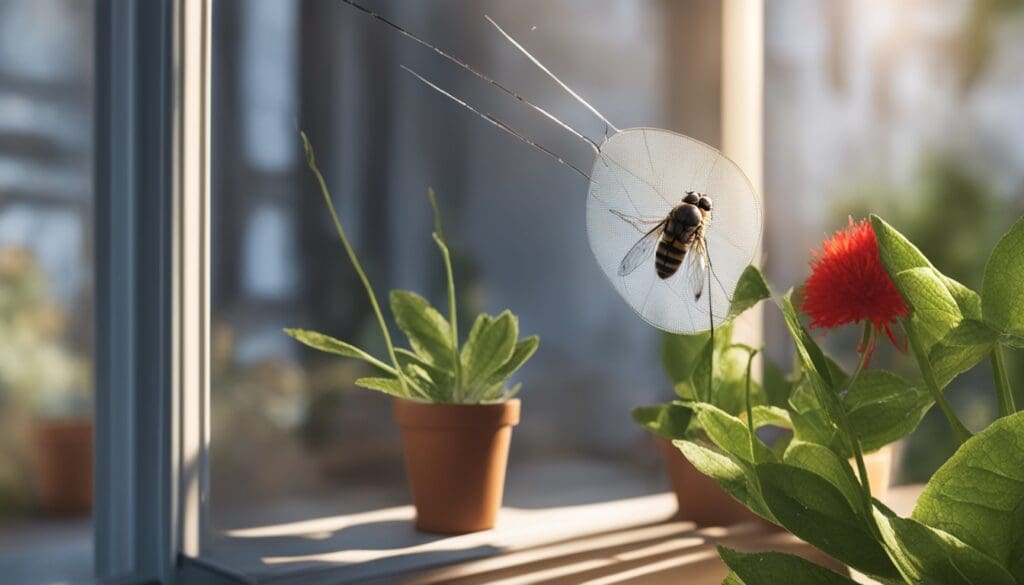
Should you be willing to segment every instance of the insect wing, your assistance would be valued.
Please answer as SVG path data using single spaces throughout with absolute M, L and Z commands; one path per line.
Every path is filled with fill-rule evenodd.
M 684 258 L 683 274 L 687 283 L 689 290 L 692 294 L 695 301 L 700 299 L 704 291 L 708 271 L 707 266 L 706 249 L 702 239 L 695 241 L 685 259 Z
M 656 248 L 664 229 L 665 222 L 663 221 L 648 232 L 638 241 L 629 250 L 619 265 L 618 270 L 618 276 L 626 276 L 633 272 L 641 265 L 648 260 Z
M 639 232 L 644 234 L 655 224 L 660 224 L 665 222 L 665 218 L 645 218 L 635 217 L 614 209 L 610 209 L 609 211 L 618 218 L 630 224 Z
M 737 165 L 715 149 L 688 137 L 660 129 L 632 127 L 611 135 L 602 143 L 600 155 L 595 159 L 587 203 L 587 228 L 588 240 L 597 263 L 630 308 L 649 324 L 674 333 L 696 333 L 721 324 L 728 314 L 729 302 L 741 274 L 753 259 L 759 243 L 763 225 L 761 198 Z M 706 193 L 713 202 L 713 211 L 703 233 L 706 249 L 704 282 L 699 302 L 695 299 L 695 287 L 684 273 L 665 279 L 660 279 L 654 270 L 636 270 L 627 279 L 618 274 L 624 255 L 638 238 L 637 226 L 610 212 L 617 209 L 633 218 L 666 217 L 687 191 Z

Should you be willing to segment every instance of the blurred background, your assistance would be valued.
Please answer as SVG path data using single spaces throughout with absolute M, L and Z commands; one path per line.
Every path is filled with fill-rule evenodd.
M 296 127 L 307 129 L 349 232 L 378 291 L 412 288 L 439 304 L 443 298 L 442 266 L 431 243 L 428 186 L 438 193 L 455 256 L 463 324 L 477 311 L 514 310 L 524 334 L 540 334 L 541 349 L 522 372 L 524 411 L 513 448 L 507 504 L 530 507 L 596 501 L 667 489 L 655 448 L 629 418 L 629 408 L 673 396 L 659 364 L 660 335 L 639 321 L 606 283 L 585 243 L 583 179 L 421 86 L 398 67 L 405 64 L 509 122 L 581 167 L 589 166 L 591 152 L 480 81 L 337 1 L 218 0 L 214 3 L 213 300 L 211 522 L 218 530 L 406 503 L 398 436 L 386 398 L 352 386 L 362 366 L 303 349 L 279 332 L 284 327 L 311 327 L 383 354 L 369 308 L 301 157 Z M 834 0 L 774 0 L 765 7 L 765 270 L 777 292 L 805 279 L 810 249 L 852 217 L 878 212 L 915 241 L 942 271 L 977 289 L 987 252 L 1024 207 L 1024 14 L 1011 0 Z M 80 439 L 91 423 L 91 164 L 93 3 L 85 0 L 0 0 L 0 570 L 21 582 L 72 582 L 89 571 L 89 526 L 87 481 L 79 479 L 71 495 L 48 487 L 47 461 L 89 460 Z M 365 0 L 375 9 L 480 68 L 595 138 L 606 130 L 506 43 L 481 17 L 488 13 L 620 127 L 655 126 L 683 132 L 717 146 L 721 139 L 721 7 L 712 0 L 531 0 L 527 2 Z M 955 446 L 942 418 L 931 413 L 903 446 L 898 480 L 923 482 Z M 951 397 L 970 427 L 981 428 L 995 415 L 990 372 L 983 366 L 955 381 Z M 785 366 L 793 353 L 781 323 L 770 310 L 765 324 L 767 357 Z M 852 367 L 856 330 L 820 337 L 834 356 Z M 912 372 L 906 356 L 883 350 L 877 365 Z M 1024 362 L 1013 355 L 1012 381 L 1024 385 Z

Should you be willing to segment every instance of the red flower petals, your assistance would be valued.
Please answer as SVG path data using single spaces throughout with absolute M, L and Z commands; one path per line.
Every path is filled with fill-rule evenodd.
M 892 342 L 898 347 L 891 328 L 893 322 L 907 315 L 908 308 L 882 264 L 873 228 L 869 221 L 854 222 L 851 217 L 848 228 L 839 230 L 830 238 L 824 241 L 821 249 L 814 252 L 810 263 L 811 273 L 804 286 L 802 309 L 811 319 L 810 328 L 833 328 L 852 323 L 870 321 L 876 330 L 885 332 Z M 857 348 L 863 352 L 874 348 Z

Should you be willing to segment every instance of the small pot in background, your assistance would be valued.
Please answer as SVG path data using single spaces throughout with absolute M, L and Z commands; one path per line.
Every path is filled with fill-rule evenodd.
M 725 492 L 714 480 L 706 476 L 696 469 L 676 447 L 666 439 L 658 437 L 656 439 L 663 457 L 672 488 L 676 495 L 678 504 L 677 519 L 694 522 L 699 526 L 727 526 L 747 522 L 770 523 L 752 512 Z
M 894 447 L 890 444 L 885 446 L 874 452 L 863 454 L 864 461 L 872 497 L 880 501 L 885 502 L 891 480 Z M 850 463 L 856 476 L 858 473 L 858 468 L 855 459 L 851 459 Z
M 93 420 L 85 418 L 68 418 L 64 419 L 39 419 L 34 422 L 32 434 L 36 491 L 39 504 L 43 512 L 57 516 L 82 516 L 90 513 L 93 499 Z
M 416 508 L 416 527 L 421 531 L 454 534 L 486 530 L 494 526 L 501 505 L 512 429 L 520 420 L 520 402 L 517 398 L 503 403 L 470 405 L 425 403 L 396 399 L 393 403 L 393 415 L 401 430 L 405 463 L 413 501 Z

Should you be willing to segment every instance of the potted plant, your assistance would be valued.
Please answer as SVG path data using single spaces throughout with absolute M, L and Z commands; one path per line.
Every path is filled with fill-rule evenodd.
M 732 342 L 732 322 L 715 329 L 713 342 L 711 331 L 689 335 L 665 333 L 662 339 L 662 366 L 680 401 L 695 401 L 700 396 L 709 396 L 708 403 L 736 416 L 741 416 L 745 405 L 746 384 L 751 383 L 751 399 L 760 416 L 771 403 L 762 385 L 746 375 L 752 357 L 748 347 Z M 673 439 L 701 433 L 700 425 L 691 408 L 679 401 L 637 408 L 632 413 L 635 421 L 654 434 L 678 503 L 677 518 L 691 521 L 699 526 L 726 526 L 761 518 L 730 497 L 711 479 L 697 470 L 672 444 Z M 750 269 L 740 278 L 739 291 L 750 291 L 751 306 L 757 302 L 756 297 L 767 295 L 767 287 L 757 270 Z M 701 357 L 714 353 L 713 359 L 705 363 Z M 714 364 L 713 373 L 707 367 Z
M 0 402 L 4 403 L 2 410 L 13 418 L 0 425 L 8 437 L 3 441 L 21 445 L 28 453 L 31 464 L 29 470 L 35 502 L 45 513 L 56 515 L 79 515 L 89 513 L 92 503 L 92 456 L 93 434 L 87 366 L 85 360 L 67 348 L 63 341 L 67 319 L 66 313 L 49 299 L 45 276 L 27 250 L 11 247 L 0 249 L 0 336 L 4 341 L 4 351 L 0 353 Z M 19 490 L 25 487 L 9 486 L 8 490 Z
M 699 414 L 707 412 L 702 435 L 679 438 L 674 443 L 692 463 L 744 505 L 855 570 L 883 583 L 1024 583 L 1024 414 L 1017 411 L 1003 361 L 1004 349 L 1024 347 L 1024 217 L 998 243 L 986 263 L 981 294 L 942 274 L 913 244 L 880 218 L 873 216 L 830 238 L 820 259 L 824 288 L 809 281 L 798 304 L 791 290 L 777 303 L 795 345 L 798 374 L 785 408 L 794 434 L 783 450 L 767 446 L 755 432 L 749 406 L 745 420 L 696 401 L 684 404 Z M 929 480 L 910 517 L 900 517 L 878 500 L 866 475 L 864 453 L 908 434 L 932 406 L 937 404 L 962 445 Z M 720 547 L 720 555 L 733 572 L 729 583 L 850 583 L 854 581 L 797 557 L 776 553 L 741 553 Z M 999 417 L 976 436 L 964 426 L 942 392 L 952 379 L 987 359 L 994 375 Z M 860 366 L 849 377 L 837 370 L 806 330 L 798 306 L 816 326 L 830 327 L 857 320 L 865 325 Z M 896 342 L 901 328 L 921 377 L 910 381 L 887 371 L 866 369 L 875 336 L 883 332 Z
M 393 415 L 401 430 L 406 468 L 416 512 L 416 525 L 419 530 L 443 533 L 464 533 L 492 528 L 501 504 L 511 433 L 520 418 L 519 384 L 509 387 L 508 380 L 532 355 L 540 344 L 537 336 L 519 339 L 518 318 L 507 310 L 496 316 L 478 314 L 464 344 L 459 343 L 454 280 L 450 254 L 444 238 L 435 195 L 428 191 L 435 221 L 433 237 L 442 257 L 446 276 L 449 314 L 447 319 L 424 298 L 410 291 L 394 290 L 388 295 L 393 321 L 409 340 L 410 348 L 395 347 L 372 286 L 344 231 L 308 138 L 302 134 L 308 166 L 317 180 L 343 246 L 364 287 L 381 330 L 388 353 L 387 361 L 377 358 L 362 349 L 319 332 L 290 328 L 284 332 L 310 347 L 333 354 L 361 360 L 375 369 L 379 375 L 357 379 L 354 384 L 393 396 Z

